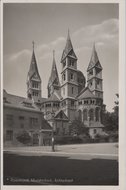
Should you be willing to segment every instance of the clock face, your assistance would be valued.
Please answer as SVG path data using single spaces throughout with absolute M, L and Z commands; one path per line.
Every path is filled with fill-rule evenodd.
M 49 112 L 46 112 L 46 117 L 48 120 L 52 118 L 52 116 L 51 112 L 47 111 Z

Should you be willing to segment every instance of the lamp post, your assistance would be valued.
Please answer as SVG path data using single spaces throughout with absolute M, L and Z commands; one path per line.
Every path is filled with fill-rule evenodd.
M 52 152 L 55 152 L 54 141 L 54 131 L 52 129 Z

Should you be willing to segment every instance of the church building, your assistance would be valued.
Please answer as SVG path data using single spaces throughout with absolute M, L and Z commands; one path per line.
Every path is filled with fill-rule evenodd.
M 13 107 L 14 101 L 18 102 L 16 109 L 20 109 L 24 104 L 26 109 L 28 103 L 29 107 L 31 113 L 35 113 L 38 119 L 37 134 L 39 134 L 42 129 L 42 123 L 46 120 L 50 127 L 49 130 L 52 129 L 55 133 L 57 135 L 61 136 L 65 135 L 69 135 L 69 127 L 73 120 L 78 119 L 89 129 L 89 134 L 93 139 L 96 134 L 102 134 L 104 127 L 102 123 L 102 112 L 104 108 L 103 99 L 103 88 L 102 69 L 103 69 L 99 60 L 95 45 L 94 43 L 90 59 L 87 70 L 87 80 L 83 73 L 78 69 L 78 59 L 74 50 L 71 40 L 70 35 L 68 30 L 68 34 L 65 47 L 62 53 L 61 60 L 60 59 L 61 69 L 60 78 L 57 70 L 55 57 L 55 53 L 53 50 L 53 56 L 51 73 L 49 79 L 47 87 L 48 93 L 48 97 L 43 99 L 42 94 L 42 82 L 41 77 L 38 70 L 34 47 L 34 42 L 33 45 L 33 49 L 30 67 L 28 72 L 27 79 L 27 98 L 20 98 L 18 97 L 14 100 L 14 97 L 12 98 L 13 95 L 8 95 L 6 91 L 4 94 L 4 107 L 8 107 L 6 105 L 11 103 L 6 99 L 10 96 L 12 101 L 11 106 Z M 34 130 L 37 127 L 32 126 Z M 36 121 L 33 118 L 34 122 L 30 121 L 33 123 Z M 13 115 L 15 116 L 18 112 Z M 6 118 L 5 121 L 6 124 Z

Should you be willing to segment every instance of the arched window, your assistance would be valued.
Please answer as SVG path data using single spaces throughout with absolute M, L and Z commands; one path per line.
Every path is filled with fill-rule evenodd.
M 82 114 L 81 110 L 78 110 L 78 118 L 81 122 L 82 120 Z
M 74 92 L 74 87 L 72 87 L 72 95 Z
M 90 121 L 94 121 L 94 111 L 95 110 L 91 109 L 89 111 L 89 119 Z
M 100 109 L 97 107 L 95 111 L 96 122 L 97 121 L 101 120 L 100 119 Z
M 85 108 L 83 111 L 83 117 L 84 121 L 87 121 L 87 110 Z

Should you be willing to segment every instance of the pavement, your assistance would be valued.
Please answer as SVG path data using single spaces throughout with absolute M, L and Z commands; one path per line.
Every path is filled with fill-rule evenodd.
M 9 147 L 4 148 L 4 184 L 7 185 L 118 185 L 118 143 L 101 143 L 99 144 L 83 144 L 67 145 L 63 145 L 55 146 L 55 152 L 52 152 L 51 146 L 39 147 Z
M 41 155 L 61 156 L 68 156 L 73 155 L 74 157 L 78 155 L 82 157 L 82 156 L 86 156 L 86 155 L 94 158 L 99 157 L 105 158 L 116 159 L 118 158 L 118 144 L 116 143 L 99 143 L 97 144 L 81 144 L 63 145 L 55 145 L 55 152 L 52 152 L 52 147 L 50 146 L 44 146 L 20 147 L 8 147 L 4 148 L 4 152 L 8 153 L 10 152 L 15 154 L 24 155 L 28 156 L 28 155 L 32 156 Z

